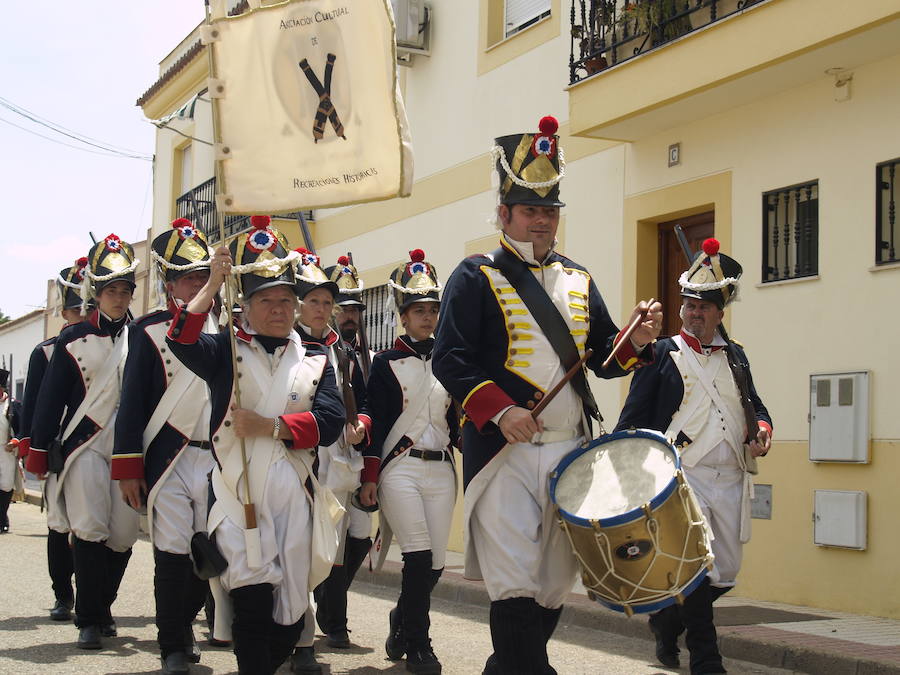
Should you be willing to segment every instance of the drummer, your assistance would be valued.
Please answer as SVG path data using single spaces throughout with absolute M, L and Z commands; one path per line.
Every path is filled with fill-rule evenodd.
M 742 269 L 734 259 L 718 253 L 719 242 L 708 238 L 689 270 L 680 277 L 682 304 L 680 314 L 683 323 L 679 335 L 656 342 L 654 363 L 636 374 L 616 429 L 649 428 L 663 432 L 681 451 L 682 466 L 713 534 L 714 567 L 708 578 L 686 598 L 683 606 L 674 605 L 651 615 L 649 625 L 656 639 L 656 656 L 662 664 L 676 669 L 679 665 L 677 638 L 687 628 L 686 644 L 690 652 L 690 673 L 725 673 L 718 648 L 712 608 L 713 601 L 733 587 L 741 562 L 742 546 L 750 537 L 749 489 L 751 484 L 749 471 L 755 468 L 755 457 L 766 455 L 771 445 L 772 421 L 752 382 L 744 348 L 733 341 L 727 344 L 717 329 L 724 315 L 724 308 L 735 298 Z M 725 352 L 731 349 L 747 373 L 748 391 L 757 422 L 749 431 L 739 395 Z M 744 440 L 749 436 L 752 441 L 745 450 Z
M 565 171 L 553 117 L 542 118 L 538 133 L 513 134 L 496 139 L 493 151 L 500 184 L 497 217 L 501 247 L 491 254 L 463 259 L 447 282 L 434 350 L 434 373 L 467 414 L 462 434 L 466 510 L 466 578 L 484 578 L 491 602 L 490 623 L 494 653 L 487 661 L 484 673 L 551 673 L 546 648 L 576 577 L 577 563 L 561 529 L 553 521 L 553 509 L 548 497 L 548 475 L 559 461 L 591 433 L 589 419 L 599 414 L 582 371 L 552 401 L 535 421 L 530 412 L 588 347 L 595 351 L 586 364 L 601 378 L 619 377 L 653 358 L 648 346 L 659 335 L 662 313 L 656 302 L 607 370 L 600 366 L 621 337 L 588 270 L 554 251 L 561 207 L 559 183 Z M 647 304 L 642 302 L 633 312 L 635 318 Z

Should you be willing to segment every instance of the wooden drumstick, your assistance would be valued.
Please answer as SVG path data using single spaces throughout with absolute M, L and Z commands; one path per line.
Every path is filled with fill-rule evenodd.
M 645 320 L 650 308 L 655 301 L 655 298 L 651 298 L 647 304 L 647 308 L 642 310 L 638 316 L 631 323 L 620 340 L 616 344 L 607 358 L 602 365 L 603 370 L 607 368 L 621 347 L 631 336 L 640 324 Z
M 575 375 L 584 365 L 589 358 L 593 355 L 593 350 L 588 348 L 580 359 L 568 370 L 564 376 L 542 399 L 531 412 L 532 419 L 536 419 L 542 411 L 559 392 Z

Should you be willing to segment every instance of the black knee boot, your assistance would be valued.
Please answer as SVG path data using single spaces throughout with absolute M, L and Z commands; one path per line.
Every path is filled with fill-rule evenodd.
M 562 612 L 562 607 L 551 609 L 538 605 L 541 623 L 541 630 L 545 647 L 544 648 L 544 655 L 548 654 L 546 648 L 555 630 Z M 549 656 L 545 662 L 544 675 L 557 675 L 556 671 L 552 667 L 549 663 Z
M 518 597 L 492 602 L 490 610 L 490 626 L 494 652 L 484 671 L 501 675 L 544 675 L 547 659 L 540 607 L 533 598 Z
M 187 656 L 187 649 L 185 628 L 190 626 L 193 616 L 188 608 L 189 603 L 196 602 L 190 593 L 190 580 L 194 576 L 190 557 L 186 554 L 176 554 L 160 550 L 154 547 L 153 551 L 155 564 L 154 579 L 154 591 L 156 603 L 156 624 L 158 631 L 157 637 L 162 658 L 166 659 L 172 652 L 184 652 Z M 195 615 L 198 608 L 194 608 Z
M 346 575 L 346 569 L 344 565 L 334 565 L 328 577 L 313 591 L 316 602 L 316 619 L 319 626 L 325 634 L 328 646 L 338 648 L 348 648 L 350 644 L 347 628 L 347 590 L 349 585 Z
M 273 674 L 285 662 L 292 653 L 298 640 L 300 639 L 305 623 L 305 616 L 301 616 L 299 621 L 290 625 L 282 625 L 273 621 L 271 639 L 271 655 Z
M 9 532 L 9 524 L 8 511 L 12 497 L 12 491 L 0 491 L 0 532 Z
M 431 649 L 429 630 L 430 593 L 433 586 L 432 552 L 430 550 L 404 553 L 401 586 L 401 594 L 399 604 L 401 609 L 403 633 L 406 644 L 407 670 L 416 673 L 441 673 L 441 665 Z
M 347 587 L 351 585 L 354 578 L 371 549 L 372 543 L 371 538 L 365 538 L 361 539 L 348 536 L 345 547 L 345 556 L 344 565 L 346 573 Z
M 57 605 L 51 612 L 51 617 L 55 620 L 68 620 L 72 617 L 70 611 L 74 605 L 74 590 L 72 584 L 72 576 L 74 572 L 73 555 L 68 539 L 68 533 L 61 533 L 49 528 L 47 540 L 47 550 L 48 570 Z
M 717 642 L 717 635 L 713 620 L 713 593 L 708 578 L 704 580 L 686 599 L 680 609 L 681 619 L 686 629 L 685 641 L 690 653 L 690 673 L 725 673 Z
M 234 612 L 232 628 L 234 649 L 240 675 L 269 675 L 274 672 L 270 643 L 270 639 L 274 631 L 273 608 L 274 601 L 272 585 L 268 584 L 258 584 L 232 589 L 229 594 L 232 599 Z
M 106 619 L 105 624 L 112 627 L 110 629 L 114 636 L 116 630 L 112 616 L 111 608 L 117 596 L 118 591 L 132 553 L 132 548 L 120 553 L 107 548 L 107 564 L 108 574 L 106 586 Z
M 655 651 L 657 659 L 661 664 L 671 668 L 678 668 L 680 664 L 679 651 L 677 644 L 678 637 L 684 632 L 680 608 L 674 604 L 659 611 L 650 614 L 648 623 L 649 627 L 655 638 Z
M 107 554 L 109 550 L 103 542 L 91 542 L 75 537 L 73 551 L 74 569 L 77 589 L 76 598 L 76 625 L 80 628 L 104 625 L 107 620 L 108 605 L 107 600 L 107 584 L 109 575 Z

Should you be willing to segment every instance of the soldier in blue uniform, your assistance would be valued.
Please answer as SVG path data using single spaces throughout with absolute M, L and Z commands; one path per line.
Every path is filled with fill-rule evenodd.
M 521 674 L 555 672 L 548 662 L 546 648 L 578 570 L 570 545 L 554 521 L 554 510 L 548 496 L 548 476 L 556 464 L 590 434 L 589 418 L 599 415 L 584 376 L 580 371 L 535 420 L 530 412 L 589 347 L 595 352 L 586 365 L 602 378 L 620 377 L 653 357 L 648 346 L 659 333 L 662 309 L 657 302 L 606 371 L 600 366 L 621 337 L 588 270 L 554 251 L 560 214 L 559 183 L 566 169 L 553 117 L 542 118 L 538 132 L 499 137 L 492 151 L 499 177 L 498 224 L 502 230 L 499 249 L 492 254 L 472 256 L 461 262 L 447 282 L 433 356 L 435 375 L 464 409 L 467 417 L 462 432 L 466 533 L 466 577 L 484 578 L 491 602 L 490 623 L 494 652 L 486 664 L 485 673 Z M 643 303 L 634 309 L 633 318 L 647 306 Z
M 292 263 L 297 256 L 287 252 L 284 237 L 270 226 L 269 217 L 253 216 L 251 230 L 238 236 L 228 249 L 218 248 L 212 258 L 210 279 L 189 304 L 176 312 L 166 340 L 175 355 L 209 384 L 211 407 L 210 425 L 211 449 L 216 460 L 211 476 L 213 498 L 207 528 L 228 566 L 210 582 L 216 597 L 216 638 L 233 638 L 240 674 L 270 675 L 289 657 L 302 631 L 310 587 L 321 581 L 312 574 L 312 495 L 307 489 L 317 446 L 335 443 L 344 426 L 344 410 L 327 355 L 314 345 L 304 345 L 293 328 L 298 307 Z M 220 286 L 231 271 L 236 275 L 243 311 L 235 342 L 237 374 L 233 366 L 229 333 L 211 335 L 201 332 Z M 241 394 L 241 407 L 237 406 L 234 393 L 236 374 Z M 248 519 L 245 504 L 252 504 L 256 523 Z M 234 621 L 224 618 L 231 609 Z
M 48 570 L 55 598 L 54 606 L 50 611 L 50 619 L 56 621 L 67 621 L 71 619 L 75 596 L 72 581 L 74 570 L 72 551 L 69 545 L 69 524 L 63 512 L 56 507 L 58 486 L 56 472 L 39 476 L 44 480 L 44 500 L 47 512 L 48 535 L 47 542 L 47 556 Z M 27 461 L 31 442 L 31 426 L 35 407 L 42 382 L 58 338 L 54 336 L 40 343 L 34 348 L 30 357 L 23 400 L 22 427 L 19 448 L 19 455 Z M 82 299 L 80 293 L 83 285 L 84 271 L 89 259 L 82 256 L 71 266 L 60 271 L 56 281 L 60 296 L 61 314 L 66 326 L 79 323 L 84 319 L 81 315 Z
M 166 333 L 179 306 L 189 303 L 209 278 L 209 253 L 204 234 L 187 219 L 174 220 L 172 228 L 153 239 L 150 253 L 165 284 L 167 307 L 136 319 L 129 328 L 129 354 L 124 368 L 121 404 L 116 426 L 111 471 L 127 502 L 138 511 L 146 506 L 154 557 L 154 591 L 162 673 L 189 673 L 189 661 L 199 662 L 200 654 L 190 627 L 207 594 L 208 584 L 195 575 L 189 553 L 192 534 L 206 531 L 208 475 L 213 465 L 208 436 L 209 405 L 206 383 L 174 357 L 165 341 Z M 206 330 L 215 332 L 218 326 L 212 320 Z
M 434 266 L 427 262 L 421 248 L 410 251 L 410 259 L 393 271 L 389 283 L 405 334 L 396 339 L 394 348 L 378 353 L 373 360 L 367 391 L 373 416 L 373 435 L 366 453 L 360 502 L 365 506 L 378 502 L 381 510 L 378 566 L 382 566 L 393 536 L 397 538 L 403 558 L 401 590 L 396 607 L 389 613 L 389 635 L 384 646 L 390 659 L 406 658 L 406 670 L 415 673 L 439 674 L 443 668 L 433 650 L 429 633 L 430 596 L 444 568 L 456 491 L 452 447 L 458 444 L 458 423 L 451 397 L 432 372 L 433 333 L 440 313 L 439 284 Z
M 741 564 L 742 544 L 749 540 L 751 472 L 755 472 L 756 457 L 767 454 L 771 443 L 772 421 L 755 388 L 744 349 L 735 342 L 726 343 L 718 329 L 726 306 L 736 297 L 742 268 L 734 259 L 720 253 L 717 240 L 708 239 L 690 267 L 679 279 L 683 299 L 680 314 L 683 323 L 679 335 L 656 342 L 653 363 L 636 374 L 616 429 L 647 428 L 661 432 L 680 449 L 683 469 L 713 535 L 711 545 L 715 560 L 713 571 L 685 600 L 683 605 L 672 605 L 650 616 L 650 627 L 656 638 L 656 656 L 665 666 L 679 667 L 677 637 L 686 630 L 686 644 L 690 652 L 691 674 L 724 673 L 713 621 L 712 602 L 733 587 Z M 756 421 L 750 430 L 726 350 L 730 350 L 747 377 L 747 403 Z
M 122 371 L 127 353 L 127 313 L 135 286 L 135 270 L 138 264 L 131 246 L 112 233 L 91 248 L 84 273 L 82 310 L 86 310 L 89 293 L 96 297 L 97 309 L 83 322 L 66 327 L 59 336 L 39 392 L 32 422 L 32 435 L 27 467 L 40 476 L 49 470 L 58 473 L 57 506 L 68 520 L 73 536 L 73 553 L 77 589 L 75 608 L 79 649 L 101 649 L 101 636 L 113 636 L 118 633 L 110 611 L 138 533 L 139 513 L 128 507 L 109 475 L 113 444 L 113 429 L 120 399 Z
M 0 369 L 0 534 L 8 533 L 10 528 L 8 511 L 13 495 L 17 475 L 19 471 L 18 460 L 18 445 L 15 441 L 21 427 L 21 404 L 10 396 L 7 391 L 10 372 L 4 369 Z
M 348 349 L 342 338 L 330 325 L 339 294 L 338 285 L 320 266 L 320 257 L 305 249 L 295 249 L 300 256 L 297 268 L 297 292 L 301 305 L 296 329 L 303 343 L 323 349 L 327 353 L 343 398 L 343 374 L 339 360 L 346 357 L 358 418 L 352 425 L 348 420 L 342 435 L 335 443 L 319 448 L 318 479 L 331 489 L 347 511 L 338 526 L 340 542 L 337 559 L 328 577 L 314 589 L 315 615 L 311 608 L 307 611 L 303 633 L 291 657 L 291 671 L 297 673 L 318 673 L 323 671 L 314 656 L 315 625 L 317 621 L 325 634 L 327 646 L 342 649 L 351 647 L 347 625 L 347 592 L 349 587 L 348 572 L 344 564 L 350 542 L 346 536 L 354 518 L 368 521 L 368 515 L 350 505 L 350 496 L 359 486 L 359 477 L 363 462 L 361 452 L 370 433 L 372 423 L 368 413 L 364 377 L 352 352 L 348 354 Z M 353 548 L 357 569 L 362 560 L 358 545 Z M 347 279 L 340 279 L 343 285 L 347 285 Z

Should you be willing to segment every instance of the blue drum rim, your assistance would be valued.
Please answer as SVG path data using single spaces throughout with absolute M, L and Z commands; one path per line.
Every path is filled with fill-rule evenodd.
M 648 613 L 660 610 L 676 603 L 676 597 L 672 596 L 662 600 L 650 603 L 635 604 L 627 606 L 631 611 L 638 614 L 643 613 Z M 702 567 L 696 576 L 680 593 L 686 597 L 699 587 L 709 573 L 706 567 Z M 618 604 L 602 598 L 594 592 L 592 592 L 594 600 L 610 609 L 624 613 L 626 610 L 626 605 Z
M 624 438 L 647 438 L 657 441 L 671 449 L 675 457 L 675 471 L 681 470 L 681 463 L 679 453 L 665 437 L 657 431 L 648 429 L 629 429 L 602 436 L 592 441 L 586 446 L 577 448 L 562 459 L 551 474 L 549 486 L 549 495 L 552 502 L 557 508 L 561 516 L 573 524 L 589 528 L 593 527 L 591 520 L 574 515 L 560 506 L 556 498 L 556 490 L 558 479 L 569 465 L 588 451 L 601 444 Z M 612 527 L 625 524 L 637 519 L 643 515 L 643 507 L 638 507 L 626 513 L 596 520 L 597 524 L 601 527 Z M 674 475 L 665 488 L 650 501 L 649 505 L 651 509 L 656 509 L 669 498 L 677 486 L 677 479 Z

